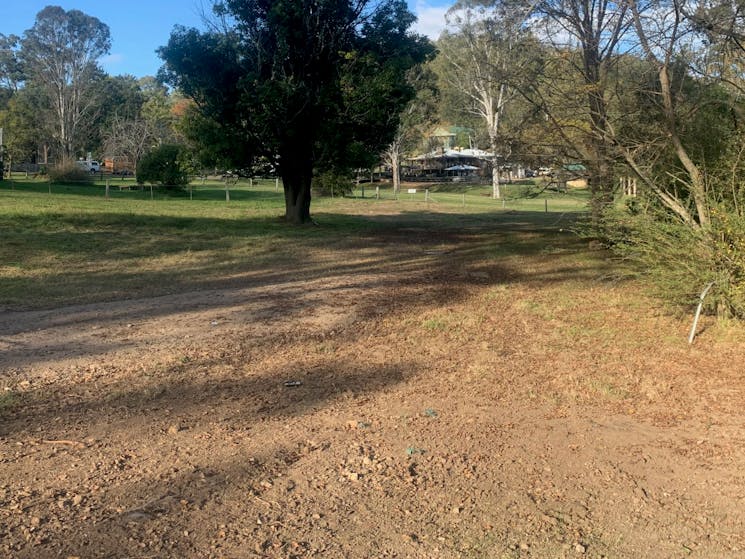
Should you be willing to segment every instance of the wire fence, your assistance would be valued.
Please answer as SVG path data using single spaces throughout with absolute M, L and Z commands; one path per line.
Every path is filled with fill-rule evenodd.
M 433 211 L 461 209 L 472 211 L 484 211 L 503 210 L 507 211 L 554 212 L 583 211 L 587 205 L 588 195 L 586 189 L 550 190 L 534 184 L 503 184 L 500 198 L 494 200 L 490 185 L 438 184 L 424 184 L 404 185 L 397 194 L 389 184 L 367 184 L 356 185 L 352 192 L 342 197 L 334 197 L 339 201 L 343 200 L 347 203 L 373 203 L 377 201 L 397 204 L 403 209 L 429 210 Z M 236 202 L 262 199 L 268 202 L 283 203 L 284 191 L 281 180 L 273 177 L 261 178 L 221 179 L 217 177 L 197 178 L 183 188 L 167 188 L 148 185 L 138 185 L 133 178 L 92 176 L 89 185 L 62 185 L 43 180 L 27 179 L 4 181 L 7 188 L 62 194 L 66 192 L 114 199 L 126 197 L 152 200 L 182 198 L 193 200 Z M 328 200 L 331 196 L 321 196 L 314 194 L 314 200 Z
M 508 185 L 502 186 L 501 197 L 494 199 L 491 186 L 469 186 L 457 188 L 447 185 L 442 189 L 437 187 L 431 188 L 421 185 L 403 188 L 396 194 L 392 188 L 384 188 L 368 185 L 356 187 L 350 196 L 355 199 L 393 201 L 403 204 L 430 207 L 434 209 L 440 206 L 480 209 L 496 209 L 522 211 L 542 211 L 548 213 L 553 212 L 582 211 L 586 206 L 588 197 L 586 190 L 542 190 L 534 188 L 532 184 Z

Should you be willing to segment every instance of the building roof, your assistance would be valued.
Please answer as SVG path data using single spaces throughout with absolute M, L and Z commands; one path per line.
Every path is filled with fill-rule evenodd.
M 454 159 L 458 158 L 463 159 L 492 159 L 495 155 L 486 151 L 475 148 L 467 148 L 463 149 L 457 150 L 450 149 L 442 152 L 438 150 L 417 156 L 411 159 L 418 160 L 443 159 Z

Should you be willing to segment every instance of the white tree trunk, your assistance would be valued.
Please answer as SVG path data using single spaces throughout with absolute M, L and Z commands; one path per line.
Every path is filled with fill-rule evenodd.
M 384 159 L 387 161 L 391 168 L 394 195 L 397 196 L 400 191 L 400 164 L 402 145 L 402 138 L 401 134 L 397 134 L 393 141 L 388 146 L 383 154 Z
M 397 153 L 395 156 L 391 158 L 392 178 L 394 195 L 397 196 L 400 191 L 400 159 Z

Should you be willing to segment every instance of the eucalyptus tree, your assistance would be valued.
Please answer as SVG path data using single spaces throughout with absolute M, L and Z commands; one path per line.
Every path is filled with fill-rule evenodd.
M 97 80 L 101 74 L 97 61 L 111 49 L 109 27 L 96 18 L 74 9 L 67 11 L 58 6 L 48 6 L 37 14 L 34 26 L 25 32 L 21 41 L 20 55 L 28 80 L 34 83 L 46 98 L 54 121 L 54 137 L 62 159 L 72 159 L 75 155 L 80 134 L 84 127 L 86 119 L 91 118 L 100 101 L 95 93 Z
M 449 28 L 437 43 L 441 54 L 439 67 L 440 79 L 451 89 L 457 91 L 464 101 L 462 109 L 479 118 L 489 140 L 489 147 L 494 155 L 492 170 L 492 196 L 500 199 L 499 153 L 507 145 L 502 140 L 502 129 L 504 116 L 520 95 L 520 84 L 530 79 L 531 69 L 535 60 L 531 57 L 531 37 L 528 24 L 531 13 L 530 2 L 501 0 L 489 2 L 474 0 L 459 0 L 447 13 Z
M 165 62 L 161 77 L 193 100 L 201 115 L 214 123 L 212 130 L 222 129 L 242 147 L 230 149 L 230 156 L 241 156 L 233 162 L 236 167 L 246 167 L 263 157 L 275 163 L 284 183 L 286 221 L 296 224 L 310 222 L 311 181 L 315 171 L 349 166 L 382 151 L 396 132 L 400 111 L 415 93 L 405 79 L 407 70 L 425 60 L 432 47 L 427 40 L 408 31 L 415 20 L 403 0 L 227 0 L 214 5 L 228 28 L 200 32 L 194 29 L 175 28 L 167 45 L 158 51 Z
M 537 0 L 534 5 L 533 24 L 543 43 L 553 51 L 545 70 L 545 80 L 527 91 L 530 99 L 544 111 L 549 121 L 555 125 L 577 157 L 585 161 L 589 170 L 589 183 L 592 194 L 593 215 L 598 220 L 603 209 L 612 202 L 615 189 L 613 170 L 614 153 L 610 130 L 612 119 L 609 108 L 614 91 L 619 50 L 627 47 L 631 22 L 625 0 Z

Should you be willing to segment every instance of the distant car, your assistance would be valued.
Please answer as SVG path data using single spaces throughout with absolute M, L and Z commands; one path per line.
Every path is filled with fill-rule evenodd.
M 76 163 L 82 168 L 91 173 L 96 173 L 100 171 L 100 163 L 94 160 L 78 160 Z

